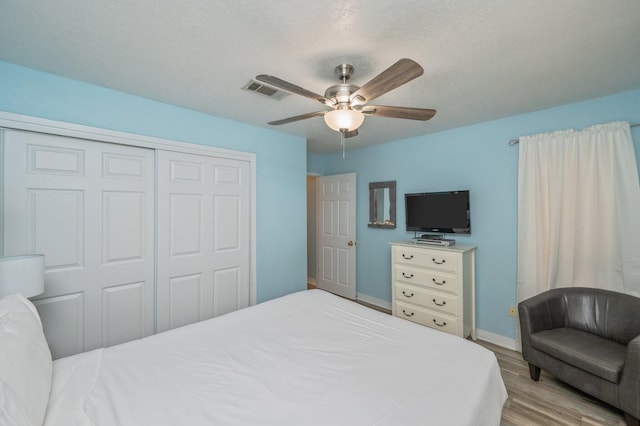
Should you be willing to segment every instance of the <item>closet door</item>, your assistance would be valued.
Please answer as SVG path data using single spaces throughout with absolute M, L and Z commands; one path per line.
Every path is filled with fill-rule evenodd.
M 5 130 L 3 134 L 4 146 L 3 170 L 4 186 L 4 256 L 39 252 L 45 255 L 45 293 L 33 299 L 43 321 L 45 333 L 54 358 L 65 356 L 142 337 L 154 332 L 154 150 L 37 133 Z
M 157 312 L 156 323 L 158 332 L 221 315 L 248 306 L 250 302 L 250 163 L 243 161 L 165 151 L 157 151 L 158 238 L 157 267 Z

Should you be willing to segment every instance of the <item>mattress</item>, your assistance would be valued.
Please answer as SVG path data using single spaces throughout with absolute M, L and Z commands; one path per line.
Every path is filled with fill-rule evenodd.
M 373 310 L 320 290 L 296 293 L 219 317 L 120 345 L 63 358 L 54 362 L 53 383 L 45 421 L 46 425 L 303 425 L 484 425 L 499 424 L 503 404 L 507 396 L 495 355 L 475 343 Z

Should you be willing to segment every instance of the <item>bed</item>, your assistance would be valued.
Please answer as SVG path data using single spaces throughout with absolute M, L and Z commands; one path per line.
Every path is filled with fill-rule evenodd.
M 21 296 L 7 296 L 0 303 L 0 424 L 91 425 L 397 425 L 498 425 L 507 395 L 494 354 L 475 343 L 376 311 L 320 290 L 312 290 L 292 294 L 216 318 L 123 344 L 51 361 L 35 308 Z

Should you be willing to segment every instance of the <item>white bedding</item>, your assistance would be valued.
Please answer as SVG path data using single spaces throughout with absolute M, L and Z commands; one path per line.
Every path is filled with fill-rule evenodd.
M 60 359 L 54 362 L 53 384 L 45 421 L 46 425 L 309 425 L 425 425 L 499 425 L 502 407 L 507 395 L 494 354 L 472 342 L 375 311 L 319 290 L 293 294 L 213 319 L 117 346 Z

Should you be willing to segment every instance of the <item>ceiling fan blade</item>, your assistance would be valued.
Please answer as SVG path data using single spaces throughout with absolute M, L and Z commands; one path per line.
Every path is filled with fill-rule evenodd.
M 318 116 L 324 116 L 324 114 L 328 111 L 316 111 L 318 112 L 314 112 L 296 116 L 274 121 L 267 123 L 270 125 L 280 125 L 285 124 Z
M 334 106 L 334 102 L 323 96 L 281 79 L 273 76 L 263 74 L 255 77 L 255 79 L 263 83 L 270 85 L 288 92 L 306 97 L 328 106 Z
M 369 102 L 374 99 L 406 83 L 423 74 L 424 70 L 417 62 L 407 58 L 399 60 L 394 64 L 368 82 L 350 96 L 352 102 L 359 97 L 363 99 L 362 103 Z
M 355 130 L 346 132 L 343 133 L 344 137 L 347 138 L 353 137 L 358 135 L 358 131 L 356 128 Z
M 436 110 L 432 109 L 427 109 L 407 107 L 384 106 L 376 105 L 367 105 L 362 108 L 361 112 L 366 115 L 369 115 L 385 117 L 406 119 L 426 121 L 432 118 L 436 114 Z

